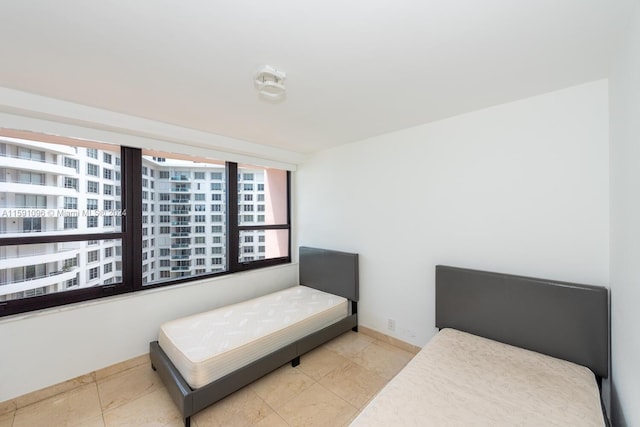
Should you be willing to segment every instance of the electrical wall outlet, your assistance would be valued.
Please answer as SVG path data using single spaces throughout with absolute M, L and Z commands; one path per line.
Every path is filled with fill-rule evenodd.
M 395 331 L 396 329 L 396 324 L 395 319 L 388 318 L 388 324 L 387 326 L 389 331 Z

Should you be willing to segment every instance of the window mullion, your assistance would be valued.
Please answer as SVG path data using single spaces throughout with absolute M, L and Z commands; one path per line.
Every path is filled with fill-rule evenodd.
M 239 261 L 239 247 L 238 210 L 238 163 L 226 162 L 226 171 L 227 199 L 226 203 L 227 207 L 227 270 L 230 272 L 238 271 L 240 268 Z
M 122 243 L 123 263 L 123 283 L 130 289 L 137 290 L 142 288 L 142 254 L 141 250 L 142 234 L 142 161 L 141 150 L 122 146 L 122 190 L 123 212 L 127 212 L 122 221 L 124 236 Z

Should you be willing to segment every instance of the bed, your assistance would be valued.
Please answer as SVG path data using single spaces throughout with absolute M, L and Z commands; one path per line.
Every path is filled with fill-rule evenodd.
M 609 304 L 607 288 L 443 266 L 436 266 L 436 326 L 440 331 L 378 395 L 370 402 L 353 422 L 352 426 L 369 426 L 408 425 L 433 426 L 450 425 L 601 426 L 609 424 L 601 401 L 601 380 L 609 376 Z
M 182 415 L 186 427 L 190 426 L 190 416 L 285 364 L 299 365 L 301 355 L 349 330 L 357 331 L 357 303 L 359 296 L 358 254 L 306 247 L 299 249 L 299 277 L 300 285 L 244 302 L 168 322 L 160 327 L 159 340 L 149 343 L 152 368 L 157 371 Z

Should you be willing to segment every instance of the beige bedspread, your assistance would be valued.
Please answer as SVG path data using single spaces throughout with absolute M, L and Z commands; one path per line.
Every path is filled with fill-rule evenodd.
M 597 384 L 593 372 L 582 366 L 452 329 L 444 329 L 437 334 L 412 360 L 369 404 L 351 425 L 356 426 L 584 426 L 604 426 Z

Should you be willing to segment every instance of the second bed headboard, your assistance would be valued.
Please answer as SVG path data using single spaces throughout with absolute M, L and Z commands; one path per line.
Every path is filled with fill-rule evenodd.
M 322 249 L 306 247 L 299 247 L 299 278 L 300 284 L 344 297 L 352 301 L 359 301 L 359 273 L 358 254 Z
M 450 327 L 509 344 L 546 354 L 588 367 L 598 376 L 606 378 L 609 372 L 609 305 L 607 288 L 562 282 L 445 266 L 436 266 L 436 328 Z

